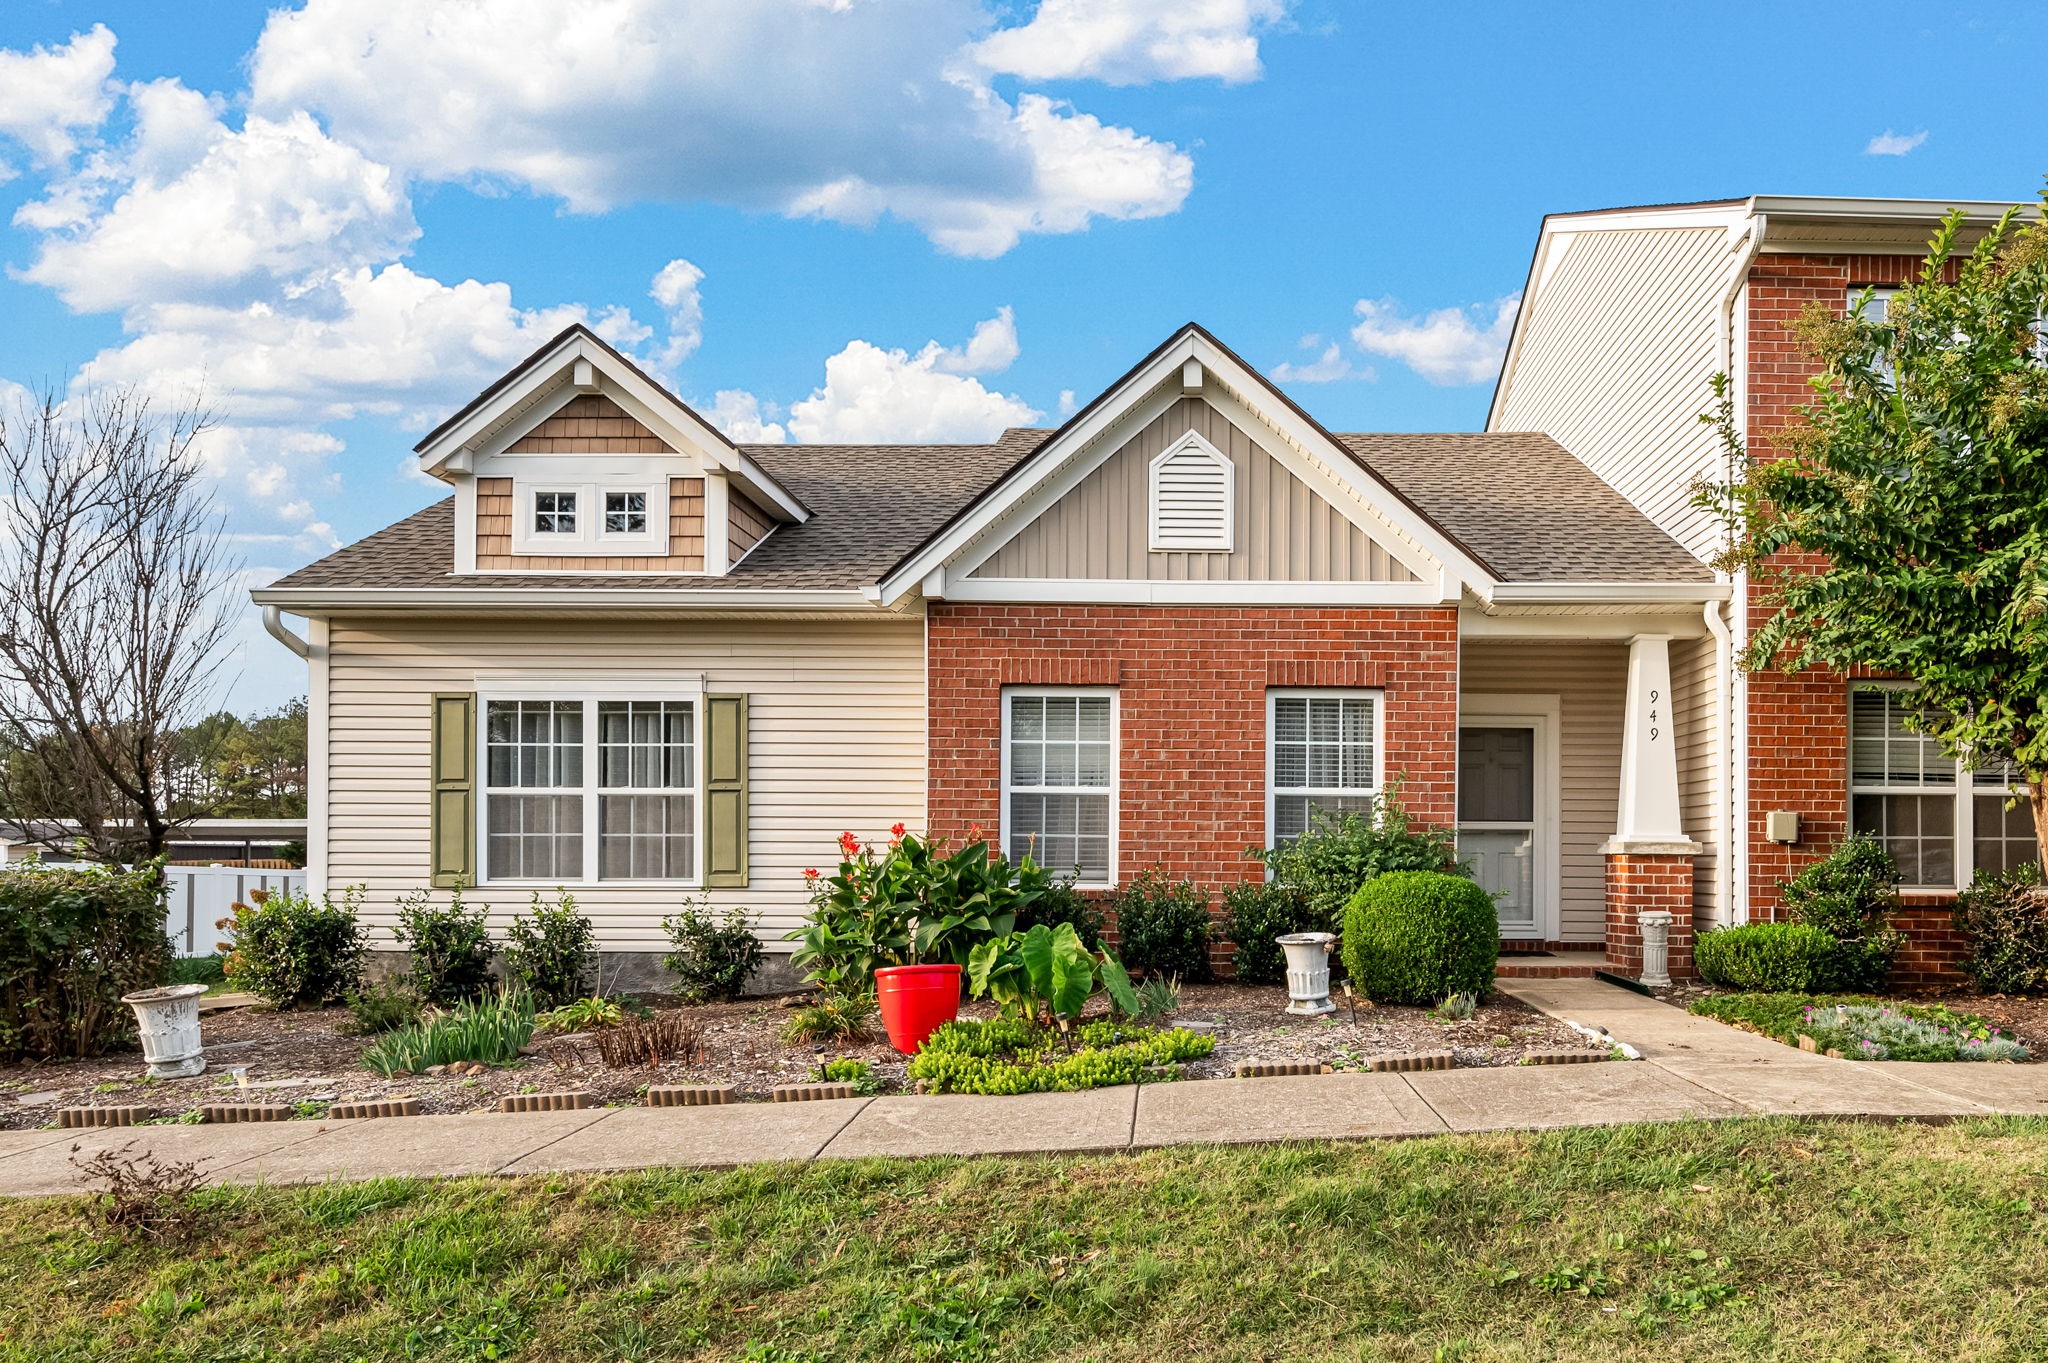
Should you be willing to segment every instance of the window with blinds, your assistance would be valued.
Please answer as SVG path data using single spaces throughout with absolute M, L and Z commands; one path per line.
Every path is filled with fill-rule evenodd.
M 1199 434 L 1190 431 L 1150 462 L 1150 548 L 1155 551 L 1230 552 L 1233 546 L 1233 510 L 1234 468 L 1230 460 Z

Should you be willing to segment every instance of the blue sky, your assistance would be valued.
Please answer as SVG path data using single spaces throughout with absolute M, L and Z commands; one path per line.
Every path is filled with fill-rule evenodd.
M 12 0 L 0 26 L 0 385 L 136 382 L 173 396 L 202 381 L 223 422 L 211 452 L 250 581 L 262 581 L 412 511 L 438 495 L 406 466 L 418 434 L 571 317 L 587 317 L 743 438 L 976 438 L 1088 398 L 1182 321 L 1200 319 L 1335 429 L 1458 429 L 1482 422 L 1502 332 L 1544 212 L 1763 193 L 2029 198 L 2048 169 L 2048 128 L 2037 112 L 2048 12 L 2030 4 L 1386 5 L 1359 0 L 445 0 L 302 0 L 281 6 Z M 233 701 L 267 705 L 301 687 L 295 660 L 251 631 Z

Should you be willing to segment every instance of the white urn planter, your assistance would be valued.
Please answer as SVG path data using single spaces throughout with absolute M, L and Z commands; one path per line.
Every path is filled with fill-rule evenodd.
M 160 987 L 126 995 L 121 1000 L 130 1006 L 138 1018 L 141 1043 L 150 1077 L 163 1079 L 193 1077 L 205 1071 L 197 1000 L 207 992 L 206 984 L 185 984 Z
M 1335 1004 L 1329 999 L 1329 959 L 1336 940 L 1334 934 L 1323 932 L 1306 932 L 1284 935 L 1275 939 L 1286 953 L 1286 974 L 1290 1000 L 1285 1012 L 1300 1016 L 1321 1016 L 1335 1011 Z

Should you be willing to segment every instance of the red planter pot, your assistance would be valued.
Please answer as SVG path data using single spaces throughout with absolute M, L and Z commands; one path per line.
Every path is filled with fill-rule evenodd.
M 878 1010 L 891 1044 L 902 1054 L 915 1054 L 925 1040 L 935 1029 L 957 1018 L 960 1004 L 962 968 L 956 964 L 936 964 L 878 968 L 875 977 Z

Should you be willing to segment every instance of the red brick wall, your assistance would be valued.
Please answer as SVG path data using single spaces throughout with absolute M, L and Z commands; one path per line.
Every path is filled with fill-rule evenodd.
M 1608 854 L 1605 864 L 1607 960 L 1622 974 L 1635 978 L 1641 971 L 1643 955 L 1639 914 L 1660 909 L 1673 915 L 1667 937 L 1667 970 L 1672 980 L 1689 980 L 1695 976 L 1692 954 L 1694 867 L 1692 856 L 1645 854 Z
M 1748 677 L 1749 763 L 1748 835 L 1750 911 L 1753 921 L 1774 917 L 1780 906 L 1776 885 L 1830 850 L 1848 834 L 1848 679 L 1818 670 L 1795 674 L 1758 671 Z M 1812 362 L 1801 354 L 1789 325 L 1811 300 L 1845 313 L 1849 291 L 1868 285 L 1897 285 L 1918 273 L 1919 257 L 1855 255 L 1817 256 L 1762 255 L 1751 270 L 1748 300 L 1746 427 L 1753 458 L 1783 457 L 1772 438 L 1811 398 Z M 1910 986 L 1955 983 L 1961 978 L 1951 968 L 1963 945 L 1948 923 L 1950 901 L 1924 897 L 1899 920 L 1911 941 L 1894 974 L 1894 982 Z M 1801 816 L 1801 840 L 1795 845 L 1772 844 L 1764 836 L 1765 814 L 1774 809 L 1796 810 Z M 1764 588 L 1751 582 L 1748 601 L 1752 630 L 1765 618 Z
M 1213 889 L 1260 874 L 1244 850 L 1266 842 L 1266 694 L 1269 687 L 1346 686 L 1384 689 L 1385 773 L 1402 776 L 1401 801 L 1419 822 L 1448 825 L 1454 818 L 1458 668 L 1457 616 L 1454 608 L 1251 608 L 931 604 L 928 620 L 929 828 L 936 835 L 957 836 L 976 823 L 993 832 L 1000 824 L 1001 688 L 1027 684 L 1115 685 L 1119 693 L 1119 877 L 1127 879 L 1150 864 Z

